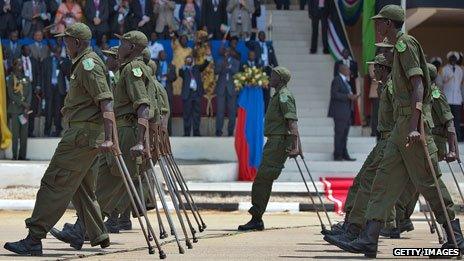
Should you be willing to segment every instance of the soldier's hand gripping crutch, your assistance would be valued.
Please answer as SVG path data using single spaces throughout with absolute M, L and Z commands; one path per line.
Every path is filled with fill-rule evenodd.
M 134 214 L 135 213 L 140 225 L 145 239 L 148 247 L 149 254 L 154 254 L 154 249 L 150 242 L 149 235 L 148 231 L 154 235 L 153 229 L 146 214 L 144 215 L 145 221 L 147 225 L 147 231 L 140 215 L 139 210 L 143 208 L 141 201 L 126 165 L 123 159 L 119 144 L 115 118 L 114 113 L 110 113 L 104 112 L 104 118 L 111 121 L 113 127 L 112 132 L 114 144 L 113 150 L 113 154 L 115 158 L 117 166 L 122 177 L 123 182 L 125 186 L 129 197 Z M 160 259 L 165 259 L 166 256 L 155 236 L 155 243 L 158 250 Z
M 449 233 L 451 236 L 452 242 L 455 248 L 459 248 L 457 244 L 456 238 L 454 234 L 453 229 L 451 225 L 451 221 L 445 204 L 439 183 L 436 174 L 435 169 L 432 162 L 427 145 L 426 138 L 426 136 L 424 126 L 424 120 L 422 115 L 421 115 L 419 121 L 420 119 L 420 141 L 424 150 L 430 172 L 433 178 L 434 182 L 442 209 L 445 217 L 445 221 L 448 229 L 450 230 Z
M 173 194 L 176 198 L 172 198 L 173 202 L 176 207 L 176 202 L 179 209 L 183 212 L 188 225 L 192 235 L 193 242 L 197 242 L 196 233 L 195 229 L 193 227 L 180 194 L 176 183 L 175 182 L 168 166 L 166 158 L 167 152 L 163 142 L 163 135 L 161 130 L 161 126 L 158 126 L 159 130 L 160 144 L 161 151 L 160 152 L 159 159 L 160 167 L 165 177 L 166 185 L 172 188 Z
M 163 147 L 166 153 L 165 158 L 168 165 L 174 177 L 174 180 L 178 183 L 182 193 L 188 205 L 197 224 L 200 232 L 204 230 L 202 225 L 200 225 L 200 220 L 204 224 L 199 215 L 198 211 L 196 207 L 191 199 L 192 197 L 186 185 L 181 173 L 180 173 L 179 169 L 172 160 L 172 151 L 170 146 L 169 137 L 168 133 L 166 128 L 161 127 L 161 133 L 163 137 L 162 141 Z
M 200 214 L 199 210 L 194 201 L 193 197 L 183 176 L 178 165 L 177 164 L 175 160 L 172 152 L 172 148 L 170 142 L 169 136 L 168 135 L 166 140 L 165 138 L 167 153 L 167 160 L 170 161 L 171 167 L 172 165 L 176 173 L 180 180 L 179 184 L 180 182 L 184 186 L 186 193 L 189 197 L 190 201 L 187 199 L 192 210 L 196 215 L 201 223 L 201 224 L 202 225 L 198 224 L 198 220 L 195 218 L 197 222 L 198 226 L 200 232 L 203 232 L 206 227 L 207 227 L 205 223 Z M 164 132 L 167 134 L 167 131 Z
M 155 153 L 156 153 L 156 157 L 159 158 L 159 143 L 158 132 L 157 127 L 153 126 L 157 124 L 150 124 L 150 130 L 146 132 L 146 156 L 151 172 L 154 184 L 156 189 L 162 205 L 169 225 L 171 230 L 171 232 L 174 236 L 179 249 L 179 253 L 183 254 L 185 252 L 182 246 L 181 246 L 179 238 L 173 222 L 169 212 L 168 206 L 165 198 L 164 197 L 162 188 L 155 174 L 155 166 L 153 162 L 153 157 L 151 152 L 152 148 Z M 186 235 L 186 242 L 188 242 L 188 238 Z M 153 144 L 150 147 L 150 141 Z

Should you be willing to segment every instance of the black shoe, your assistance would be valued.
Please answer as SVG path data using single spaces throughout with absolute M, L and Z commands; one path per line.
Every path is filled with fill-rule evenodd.
M 344 161 L 344 158 L 342 157 L 334 157 L 334 161 Z
M 346 228 L 348 224 L 347 222 L 342 221 L 338 223 L 333 225 L 331 228 L 331 230 L 323 230 L 321 233 L 324 235 L 330 235 L 334 236 L 335 235 L 339 235 L 345 232 L 346 232 Z
M 130 214 L 131 210 L 129 209 L 120 215 L 120 216 L 118 220 L 119 229 L 122 230 L 132 230 L 132 225 L 130 217 Z
M 330 54 L 330 53 L 329 49 L 325 48 L 324 50 L 323 48 L 323 53 L 326 54 Z
M 356 161 L 356 159 L 354 158 L 349 157 L 351 156 L 345 156 L 344 155 L 343 160 L 348 161 Z
M 365 229 L 361 232 L 358 238 L 346 244 L 344 241 L 338 241 L 334 242 L 334 245 L 342 249 L 351 253 L 361 253 L 370 258 L 375 258 L 377 254 L 378 242 L 379 235 L 382 224 L 381 222 L 372 220 L 367 221 Z
M 263 219 L 256 219 L 252 218 L 249 222 L 243 225 L 240 225 L 238 228 L 239 231 L 248 231 L 255 230 L 260 231 L 264 230 L 264 224 L 262 220 Z
M 310 54 L 314 54 L 317 53 L 317 49 L 310 49 Z
M 106 228 L 109 234 L 110 233 L 119 233 L 120 229 L 119 230 L 118 214 L 116 213 L 112 213 L 104 223 Z
M 346 226 L 346 231 L 342 232 L 341 234 L 335 235 L 325 235 L 323 239 L 327 242 L 331 244 L 336 245 L 338 241 L 344 241 L 342 242 L 348 243 L 356 239 L 359 235 L 361 230 L 360 226 L 350 223 Z
M 59 231 L 58 229 L 54 228 L 50 229 L 50 234 L 60 241 L 70 244 L 70 246 L 76 250 L 81 250 L 84 243 L 84 235 L 80 233 L 75 229 L 63 231 Z
M 400 229 L 396 227 L 383 227 L 380 232 L 380 236 L 381 236 L 393 239 L 397 239 L 401 238 L 400 233 Z
M 110 242 L 109 238 L 107 238 L 102 241 L 95 244 L 91 244 L 92 247 L 99 245 L 101 245 L 99 246 L 103 249 L 106 248 L 110 246 Z
M 456 240 L 457 245 L 461 252 L 462 254 L 464 250 L 464 240 L 459 221 L 459 219 L 455 219 L 451 221 L 451 223 L 452 231 Z M 443 226 L 445 229 L 447 237 L 447 242 L 442 245 L 442 248 L 454 248 L 453 240 L 452 239 L 451 232 L 448 228 L 447 230 L 446 222 Z
M 26 238 L 16 242 L 9 242 L 5 243 L 4 248 L 9 251 L 13 252 L 20 255 L 33 256 L 41 256 L 43 255 L 42 248 L 42 244 L 41 240 L 36 239 L 32 238 L 29 234 Z
M 402 220 L 397 222 L 397 223 L 400 230 L 400 233 L 413 231 L 414 230 L 414 226 L 411 220 L 409 219 L 406 219 Z

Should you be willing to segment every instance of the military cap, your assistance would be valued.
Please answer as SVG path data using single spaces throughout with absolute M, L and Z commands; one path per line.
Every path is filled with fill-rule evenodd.
M 143 58 L 143 59 L 148 60 L 151 58 L 151 53 L 148 47 L 146 47 L 142 52 L 141 54 Z
M 389 39 L 385 37 L 382 42 L 378 43 L 375 44 L 376 47 L 387 48 L 393 48 L 394 46 L 395 45 L 391 44 L 389 40 L 387 40 Z
M 369 62 L 366 63 L 369 64 L 376 64 L 385 66 L 390 67 L 392 67 L 392 61 L 388 61 L 383 54 L 379 54 L 377 55 L 376 55 L 373 61 Z
M 430 77 L 434 79 L 435 78 L 437 77 L 437 68 L 435 67 L 436 66 L 430 63 L 427 63 L 427 67 Z
M 282 66 L 278 66 L 273 68 L 273 71 L 278 74 L 283 82 L 283 84 L 287 84 L 290 80 L 291 76 L 290 71 L 286 68 Z
M 72 25 L 68 27 L 67 27 L 63 33 L 56 34 L 55 37 L 69 36 L 75 38 L 83 40 L 91 40 L 92 36 L 92 33 L 89 27 L 83 23 L 76 23 Z
M 117 56 L 118 52 L 118 48 L 120 47 L 117 46 L 113 46 L 115 47 L 112 47 L 107 50 L 102 50 L 103 53 L 107 55 L 116 56 Z
M 387 5 L 382 8 L 378 14 L 372 17 L 372 19 L 386 19 L 401 22 L 403 22 L 405 18 L 405 12 L 403 8 L 401 6 L 397 5 Z
M 122 35 L 115 34 L 115 36 L 121 40 L 125 40 L 133 44 L 145 47 L 148 45 L 148 40 L 145 34 L 139 31 L 133 30 L 134 31 L 130 31 L 121 36 Z

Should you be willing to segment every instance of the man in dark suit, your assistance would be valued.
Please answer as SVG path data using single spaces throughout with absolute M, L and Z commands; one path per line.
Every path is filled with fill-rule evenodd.
M 22 8 L 21 15 L 23 20 L 22 33 L 23 37 L 33 37 L 33 33 L 38 30 L 42 30 L 51 19 L 50 13 L 47 13 L 47 8 L 46 3 L 42 0 L 32 0 L 30 1 L 25 1 Z
M 274 1 L 276 5 L 276 9 L 278 10 L 282 10 L 282 8 L 285 10 L 289 10 L 290 6 L 290 0 L 274 0 Z
M 6 45 L 5 43 L 4 49 L 8 58 L 7 60 L 8 64 L 8 68 L 12 66 L 12 61 L 17 58 L 21 57 L 21 45 L 18 40 L 19 36 L 19 31 L 15 30 L 9 33 L 9 41 Z
M 308 9 L 309 17 L 311 18 L 312 26 L 311 44 L 310 53 L 313 54 L 317 52 L 317 48 L 319 31 L 319 21 L 321 22 L 322 32 L 323 53 L 328 55 L 329 51 L 327 34 L 328 28 L 328 17 L 330 13 L 331 7 L 332 9 L 333 0 L 308 0 Z
M 203 95 L 204 91 L 202 81 L 201 73 L 205 70 L 209 63 L 207 59 L 204 64 L 198 65 L 193 65 L 193 57 L 190 55 L 185 58 L 185 64 L 179 71 L 179 76 L 183 79 L 181 95 L 183 103 L 183 112 L 184 132 L 184 136 L 190 136 L 193 126 L 193 136 L 200 136 L 201 107 L 201 99 Z
M 247 49 L 254 51 L 256 55 L 256 62 L 262 65 L 266 74 L 270 77 L 272 69 L 273 68 L 278 66 L 278 63 L 275 52 L 272 42 L 266 42 L 266 35 L 264 31 L 260 31 L 258 34 L 258 41 L 252 38 L 250 41 L 246 42 Z M 267 111 L 267 107 L 270 99 L 270 92 L 269 88 L 263 89 L 264 93 L 265 111 Z
M 47 58 L 50 56 L 50 51 L 48 46 L 46 40 L 44 40 L 43 33 L 41 30 L 37 30 L 36 32 L 35 30 L 33 37 L 34 41 L 33 43 L 29 45 L 31 52 L 31 56 L 35 59 L 40 63 L 41 63 Z
M 133 0 L 129 2 L 129 10 L 128 14 L 126 18 L 126 31 L 137 30 L 142 31 L 149 38 L 154 28 L 153 23 L 153 8 L 151 0 Z
M 236 111 L 236 92 L 232 77 L 240 70 L 240 62 L 230 55 L 230 51 L 227 49 L 221 49 L 222 56 L 215 64 L 215 72 L 218 76 L 216 87 L 216 104 L 217 108 L 216 115 L 216 136 L 221 137 L 223 133 L 224 118 L 226 105 L 227 103 L 228 119 L 228 136 L 233 136 L 235 127 Z
M 31 51 L 29 46 L 23 45 L 21 48 L 21 60 L 25 76 L 29 78 L 30 82 L 32 82 L 32 91 L 31 110 L 33 111 L 29 116 L 29 132 L 28 130 L 29 137 L 34 137 L 34 124 L 36 115 L 41 115 L 42 109 L 42 100 L 43 94 L 41 86 L 42 86 L 42 77 L 40 74 L 39 65 L 38 61 L 31 56 Z
M 45 59 L 43 63 L 44 79 L 44 83 L 43 90 L 44 88 L 45 108 L 46 114 L 44 134 L 46 136 L 50 136 L 51 129 L 52 123 L 53 122 L 55 127 L 55 131 L 51 135 L 53 137 L 58 137 L 62 131 L 61 116 L 60 110 L 62 94 L 61 94 L 58 86 L 60 73 L 63 60 L 60 55 L 61 53 L 61 47 L 57 45 L 53 50 L 53 54 Z
M 94 38 L 101 39 L 102 35 L 109 33 L 109 22 L 108 24 L 109 16 L 109 8 L 108 1 L 101 1 L 103 0 L 97 1 L 89 0 L 85 2 L 84 14 L 86 18 L 87 24 L 89 26 L 93 33 Z
M 0 38 L 8 38 L 8 32 L 12 31 L 17 30 L 18 26 L 18 18 L 20 17 L 22 8 L 22 1 L 16 0 L 0 0 Z
M 347 48 L 342 51 L 342 59 L 335 62 L 334 67 L 334 77 L 338 75 L 338 69 L 341 64 L 344 64 L 350 68 L 351 74 L 349 80 L 351 88 L 351 90 L 355 95 L 356 93 L 356 79 L 358 76 L 358 67 L 357 62 L 353 60 L 350 56 L 350 52 Z
M 220 31 L 221 23 L 227 25 L 227 13 L 226 9 L 227 5 L 227 0 L 203 0 L 201 7 L 201 27 L 206 27 L 207 32 L 212 35 L 214 39 L 218 40 L 223 38 L 223 32 Z
M 158 58 L 159 59 L 155 60 L 157 66 L 156 75 L 157 80 L 163 85 L 166 90 L 168 95 L 169 105 L 171 109 L 172 114 L 173 108 L 173 82 L 177 79 L 176 68 L 173 64 L 167 61 L 167 57 L 166 52 L 163 50 L 158 53 Z M 171 135 L 172 131 L 172 119 L 171 114 L 168 122 L 168 131 Z
M 349 156 L 347 149 L 347 139 L 351 122 L 351 116 L 353 108 L 353 101 L 358 97 L 351 92 L 351 88 L 349 82 L 350 71 L 348 66 L 343 64 L 339 66 L 339 73 L 332 82 L 331 87 L 331 95 L 328 116 L 334 119 L 334 130 L 335 134 L 334 139 L 334 151 L 333 155 L 335 161 L 344 161 L 342 160 L 352 161 L 356 160 Z
M 262 62 L 260 59 L 256 59 L 256 55 L 255 51 L 251 50 L 248 52 L 248 56 L 247 61 L 240 65 L 240 71 L 245 71 L 243 70 L 247 67 L 251 67 L 262 68 L 263 66 Z

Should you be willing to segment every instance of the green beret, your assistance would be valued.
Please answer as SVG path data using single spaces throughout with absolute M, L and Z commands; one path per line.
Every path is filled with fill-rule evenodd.
M 64 32 L 59 34 L 56 34 L 55 37 L 69 36 L 75 38 L 83 40 L 91 40 L 92 36 L 92 33 L 89 27 L 83 23 L 76 23 L 66 28 Z
M 382 42 L 378 43 L 375 44 L 376 47 L 387 48 L 392 48 L 395 46 L 388 40 L 389 39 L 385 37 Z
M 383 54 L 377 54 L 372 62 L 367 62 L 367 64 L 376 64 L 385 66 L 390 67 L 392 67 L 392 61 L 388 61 Z
M 436 66 L 430 63 L 427 63 L 427 67 L 430 77 L 434 79 L 435 78 L 437 77 L 437 68 L 435 67 Z
M 117 56 L 118 52 L 118 46 L 113 46 L 115 47 L 112 47 L 107 50 L 102 50 L 103 53 L 110 56 Z
M 378 14 L 372 17 L 372 19 L 386 19 L 399 22 L 403 22 L 405 18 L 405 12 L 403 8 L 401 6 L 397 5 L 387 5 L 382 8 Z
M 148 47 L 146 47 L 142 52 L 141 54 L 143 58 L 144 59 L 149 60 L 151 57 L 151 53 Z
M 284 84 L 287 84 L 290 80 L 291 76 L 290 72 L 287 68 L 280 66 L 278 66 L 273 68 L 273 71 L 279 75 Z
M 122 35 L 115 34 L 115 36 L 121 40 L 125 40 L 133 44 L 145 47 L 148 45 L 148 40 L 145 34 L 139 31 L 137 31 L 133 30 L 135 31 L 130 31 L 121 36 Z

